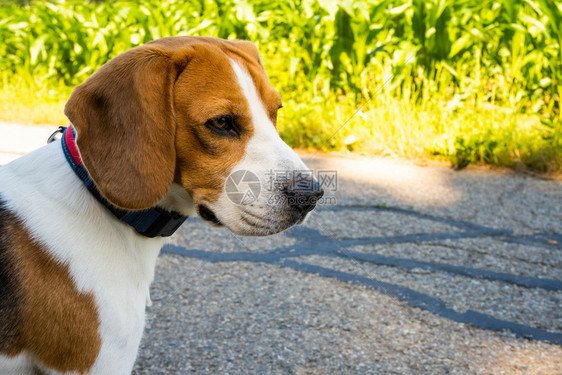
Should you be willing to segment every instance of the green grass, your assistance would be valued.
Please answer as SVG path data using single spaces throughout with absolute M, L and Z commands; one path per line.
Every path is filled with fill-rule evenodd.
M 414 158 L 435 158 L 449 160 L 457 169 L 472 164 L 486 164 L 542 172 L 559 171 L 562 167 L 562 116 L 560 112 L 560 97 L 562 93 L 562 5 L 551 0 L 502 1 L 452 0 L 411 1 L 377 0 L 330 2 L 322 0 L 283 0 L 278 2 L 234 0 L 160 0 L 83 2 L 79 1 L 35 1 L 26 7 L 4 1 L 0 6 L 0 53 L 3 57 L 0 61 L 0 119 L 33 123 L 65 123 L 62 107 L 73 86 L 80 83 L 104 63 L 121 52 L 156 38 L 172 35 L 202 35 L 253 40 L 258 45 L 271 81 L 285 99 L 280 117 L 280 132 L 291 146 L 326 151 L 343 151 Z
M 410 101 L 402 98 L 380 96 L 375 98 L 356 115 L 356 107 L 348 103 L 324 102 L 316 103 L 290 101 L 282 111 L 280 119 L 281 135 L 289 144 L 314 150 L 359 152 L 363 154 L 393 156 L 420 159 L 432 158 L 440 160 L 448 160 L 455 168 L 462 168 L 473 164 L 501 166 L 521 170 L 529 170 L 537 172 L 558 172 L 562 166 L 562 149 L 552 143 L 553 130 L 543 125 L 536 116 L 516 113 L 501 107 L 487 106 L 480 108 L 467 108 L 461 111 L 443 109 L 447 103 L 441 103 L 437 100 L 422 107 L 413 105 Z

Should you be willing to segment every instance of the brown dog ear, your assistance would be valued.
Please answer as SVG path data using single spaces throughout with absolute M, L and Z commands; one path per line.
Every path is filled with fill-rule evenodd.
M 254 43 L 248 41 L 242 40 L 234 40 L 232 41 L 228 41 L 236 48 L 237 48 L 245 53 L 250 57 L 259 63 L 259 65 L 262 65 L 258 50 Z
M 101 193 L 109 202 L 123 209 L 143 209 L 153 206 L 163 198 L 173 181 L 176 161 L 175 138 L 176 129 L 174 105 L 174 82 L 189 60 L 192 49 L 188 42 L 180 46 L 165 40 L 163 43 L 154 42 L 128 51 L 111 60 L 82 84 L 76 87 L 65 107 L 65 113 L 77 131 L 77 143 L 84 165 Z

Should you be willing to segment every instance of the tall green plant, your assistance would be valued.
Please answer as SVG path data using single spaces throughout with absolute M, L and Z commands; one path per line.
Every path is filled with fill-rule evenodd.
M 533 117 L 532 134 L 541 137 L 541 147 L 551 147 L 555 155 L 562 147 L 562 120 L 560 106 L 562 91 L 562 6 L 554 0 L 460 0 L 362 0 L 282 0 L 273 3 L 267 0 L 141 0 L 134 2 L 121 0 L 88 2 L 73 0 L 39 0 L 23 5 L 12 2 L 0 4 L 0 70 L 4 79 L 9 82 L 9 77 L 33 77 L 37 84 L 45 85 L 62 83 L 67 86 L 78 84 L 111 58 L 128 49 L 157 38 L 176 35 L 201 35 L 252 40 L 258 44 L 272 81 L 294 108 L 295 126 L 316 122 L 323 124 L 325 136 L 313 134 L 310 139 L 330 139 L 327 146 L 337 148 L 354 141 L 345 128 L 336 136 L 331 136 L 347 119 L 333 107 L 341 105 L 355 107 L 367 103 L 391 103 L 395 100 L 405 100 L 422 113 L 440 108 L 435 118 L 423 120 L 448 145 L 431 150 L 452 157 L 462 149 L 470 154 L 472 145 L 481 149 L 503 147 L 501 142 L 479 142 L 493 137 L 496 131 L 473 125 L 446 127 L 443 123 L 465 111 L 486 111 L 517 114 Z M 373 137 L 375 126 L 365 120 L 365 137 Z M 338 124 L 327 124 L 326 113 L 338 119 Z M 478 160 L 500 160 L 486 157 Z

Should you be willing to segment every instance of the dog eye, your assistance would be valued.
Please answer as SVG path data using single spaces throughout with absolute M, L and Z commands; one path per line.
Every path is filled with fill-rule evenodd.
M 220 117 L 220 118 L 215 120 L 214 126 L 220 129 L 225 130 L 232 127 L 232 122 L 233 122 L 231 117 Z
M 221 116 L 208 120 L 205 124 L 205 126 L 217 133 L 223 135 L 234 136 L 239 135 L 235 125 L 235 120 L 230 116 Z

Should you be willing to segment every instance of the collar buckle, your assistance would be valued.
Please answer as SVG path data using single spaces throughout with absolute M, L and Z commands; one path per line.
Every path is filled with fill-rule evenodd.
M 49 144 L 55 141 L 56 139 L 57 134 L 63 134 L 67 127 L 61 126 L 60 125 L 56 131 L 51 134 L 47 140 L 47 144 Z

